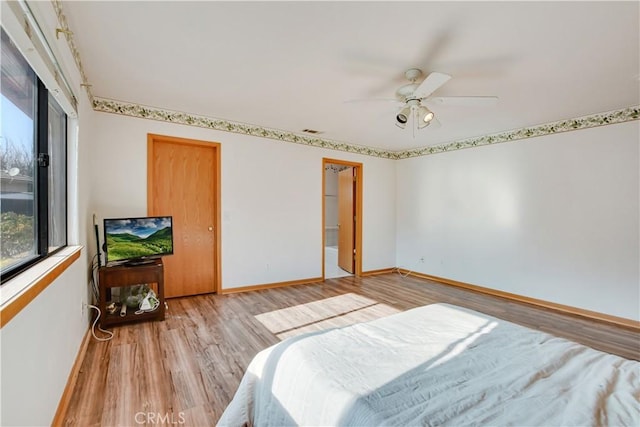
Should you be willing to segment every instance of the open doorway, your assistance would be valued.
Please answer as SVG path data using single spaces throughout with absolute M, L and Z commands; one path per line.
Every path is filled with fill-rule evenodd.
M 323 158 L 323 277 L 327 279 L 354 275 L 359 276 L 362 270 L 361 256 L 362 204 L 362 164 L 333 159 Z

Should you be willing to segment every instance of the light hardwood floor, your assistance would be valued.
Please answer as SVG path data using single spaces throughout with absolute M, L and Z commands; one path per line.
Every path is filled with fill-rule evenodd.
M 233 396 L 246 367 L 256 353 L 286 337 L 313 330 L 325 329 L 373 319 L 426 304 L 438 302 L 452 303 L 582 343 L 598 349 L 640 361 L 640 334 L 631 330 L 554 312 L 417 278 L 403 277 L 395 273 L 363 278 L 350 277 L 328 280 L 322 283 L 226 295 L 209 295 L 168 300 L 169 308 L 165 321 L 140 323 L 116 327 L 114 340 L 106 342 L 90 341 L 65 420 L 66 425 L 96 426 L 173 424 L 203 426 L 214 425 Z

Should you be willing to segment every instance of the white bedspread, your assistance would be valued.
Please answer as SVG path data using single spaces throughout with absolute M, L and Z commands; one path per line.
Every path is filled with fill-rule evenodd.
M 236 394 L 219 421 L 220 426 L 260 425 L 366 426 L 383 425 L 506 425 L 525 426 L 575 425 L 640 426 L 640 362 L 632 361 L 473 311 L 446 304 L 433 304 L 366 323 L 288 339 L 259 353 L 250 364 Z

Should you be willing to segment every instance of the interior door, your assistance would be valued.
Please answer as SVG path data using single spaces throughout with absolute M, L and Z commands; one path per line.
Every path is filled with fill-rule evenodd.
M 355 225 L 355 210 L 354 195 L 355 189 L 354 168 L 350 167 L 338 172 L 338 266 L 349 273 L 354 273 Z
M 149 147 L 149 184 L 152 182 L 148 199 L 150 215 L 171 215 L 173 219 L 174 254 L 163 258 L 164 266 L 165 297 L 174 297 L 215 292 L 217 288 L 216 277 L 216 244 L 215 240 L 216 208 L 217 150 L 216 145 L 195 141 L 191 143 L 176 139 L 156 137 L 153 141 L 150 134 Z

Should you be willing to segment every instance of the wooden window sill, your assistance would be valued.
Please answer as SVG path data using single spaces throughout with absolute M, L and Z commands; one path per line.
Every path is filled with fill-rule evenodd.
M 67 246 L 67 247 L 43 260 L 0 286 L 0 328 L 3 327 L 25 307 L 32 301 L 74 262 L 78 259 L 81 253 L 82 246 Z

